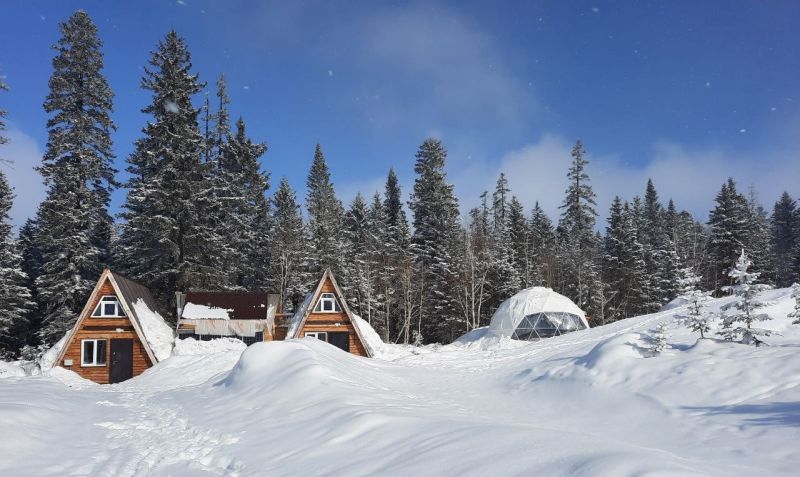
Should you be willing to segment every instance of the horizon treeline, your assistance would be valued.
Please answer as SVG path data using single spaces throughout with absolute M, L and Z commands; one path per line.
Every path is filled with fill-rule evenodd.
M 295 192 L 284 177 L 271 194 L 271 177 L 260 165 L 268 144 L 249 138 L 244 118 L 232 122 L 224 75 L 198 105 L 194 99 L 208 87 L 193 70 L 187 43 L 173 30 L 159 41 L 144 70 L 140 86 L 152 94 L 142 111 L 150 116 L 126 163 L 130 177 L 124 184 L 117 181 L 112 140 L 113 93 L 103 74 L 102 42 L 89 15 L 80 10 L 62 23 L 44 108 L 48 115 L 48 141 L 39 169 L 47 189 L 47 197 L 14 238 L 9 216 L 14 190 L 0 169 L 0 357 L 34 356 L 61 338 L 74 323 L 104 266 L 110 267 L 149 287 L 166 317 L 173 317 L 175 290 L 272 290 L 280 294 L 286 311 L 293 311 L 328 267 L 335 273 L 353 311 L 371 323 L 385 341 L 407 343 L 448 342 L 474 328 L 486 325 L 497 306 L 516 292 L 530 286 L 547 286 L 569 297 L 590 315 L 593 327 L 657 310 L 678 295 L 678 282 L 690 273 L 701 276 L 703 288 L 717 292 L 730 283 L 727 273 L 745 248 L 762 280 L 783 288 L 800 279 L 800 210 L 786 191 L 768 214 L 753 191 L 743 194 L 731 178 L 721 186 L 707 223 L 701 223 L 669 199 L 665 206 L 650 179 L 642 197 L 613 199 L 604 234 L 597 232 L 597 206 L 582 142 L 575 143 L 560 215 L 555 223 L 537 204 L 529 212 L 513 194 L 503 173 L 462 221 L 455 192 L 445 173 L 446 149 L 439 139 L 427 138 L 415 153 L 415 180 L 406 207 L 395 170 L 389 169 L 384 191 L 367 198 L 359 193 L 347 207 L 337 197 L 321 144 L 316 146 L 306 185 L 305 218 Z M 128 195 L 116 218 L 108 212 L 111 192 L 122 186 Z M 0 111 L 0 146 L 8 140 L 3 136 L 5 111 Z

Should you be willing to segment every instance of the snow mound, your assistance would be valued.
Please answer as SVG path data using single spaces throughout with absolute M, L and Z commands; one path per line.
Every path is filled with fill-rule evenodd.
M 223 337 L 207 341 L 202 341 L 192 338 L 176 339 L 173 351 L 173 355 L 180 356 L 205 355 L 218 353 L 237 352 L 241 353 L 247 346 L 240 339 Z
M 24 369 L 15 363 L 3 361 L 0 361 L 0 379 L 4 378 L 15 377 L 22 377 L 26 375 Z
M 42 372 L 45 373 L 51 370 L 54 366 L 57 358 L 65 344 L 68 336 L 68 333 L 67 333 L 47 351 L 43 354 L 39 361 L 39 365 Z
M 173 345 L 175 341 L 175 337 L 172 329 L 157 312 L 150 309 L 143 299 L 139 298 L 133 305 L 134 310 L 146 340 L 157 360 L 161 361 L 169 357 L 172 351 Z
M 586 355 L 576 360 L 576 363 L 581 365 L 589 369 L 601 371 L 606 370 L 614 370 L 626 365 L 631 360 L 643 358 L 647 356 L 647 344 L 643 335 L 636 333 L 626 333 L 606 340 L 593 347 Z

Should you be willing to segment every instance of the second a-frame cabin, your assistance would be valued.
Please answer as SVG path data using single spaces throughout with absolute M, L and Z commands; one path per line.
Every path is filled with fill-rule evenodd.
M 273 326 L 268 326 L 265 335 L 265 340 L 278 340 L 307 337 L 313 337 L 327 342 L 343 350 L 359 356 L 371 357 L 372 353 L 364 338 L 364 334 L 360 328 L 358 320 L 353 315 L 348 307 L 340 288 L 332 272 L 328 268 L 313 291 L 309 293 L 293 315 L 287 319 L 276 320 Z
M 170 355 L 174 336 L 172 329 L 156 311 L 155 301 L 147 288 L 105 268 L 91 295 L 73 328 L 68 333 L 54 365 L 74 371 L 82 377 L 101 384 L 116 383 L 129 379 L 140 374 L 159 361 L 165 359 Z

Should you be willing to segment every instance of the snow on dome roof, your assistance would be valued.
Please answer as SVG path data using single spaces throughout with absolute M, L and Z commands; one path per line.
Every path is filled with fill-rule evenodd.
M 586 313 L 578 307 L 573 301 L 549 288 L 541 287 L 531 287 L 519 292 L 502 303 L 492 317 L 489 329 L 494 334 L 505 336 L 511 336 L 521 321 L 527 316 L 542 313 L 567 313 L 579 317 L 587 329 Z

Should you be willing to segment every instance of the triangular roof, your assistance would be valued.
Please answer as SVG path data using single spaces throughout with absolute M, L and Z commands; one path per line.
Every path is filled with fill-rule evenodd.
M 329 279 L 333 285 L 335 297 L 341 306 L 344 313 L 348 318 L 354 329 L 359 340 L 366 351 L 368 357 L 372 357 L 372 351 L 367 345 L 357 322 L 353 319 L 353 315 L 349 308 L 341 290 L 331 270 L 327 268 L 313 292 L 308 294 L 305 298 L 302 304 L 291 318 L 289 322 L 286 339 L 297 338 L 320 297 L 325 282 Z
M 155 312 L 156 308 L 155 301 L 147 288 L 125 277 L 106 268 L 102 273 L 75 324 L 68 334 L 67 339 L 58 356 L 55 363 L 59 363 L 63 360 L 76 332 L 84 321 L 92 313 L 91 307 L 100 293 L 101 288 L 106 279 L 110 282 L 121 305 L 127 317 L 131 323 L 150 360 L 154 364 L 159 361 L 144 333 L 140 318 L 133 305 L 139 300 L 143 301 L 151 311 Z

